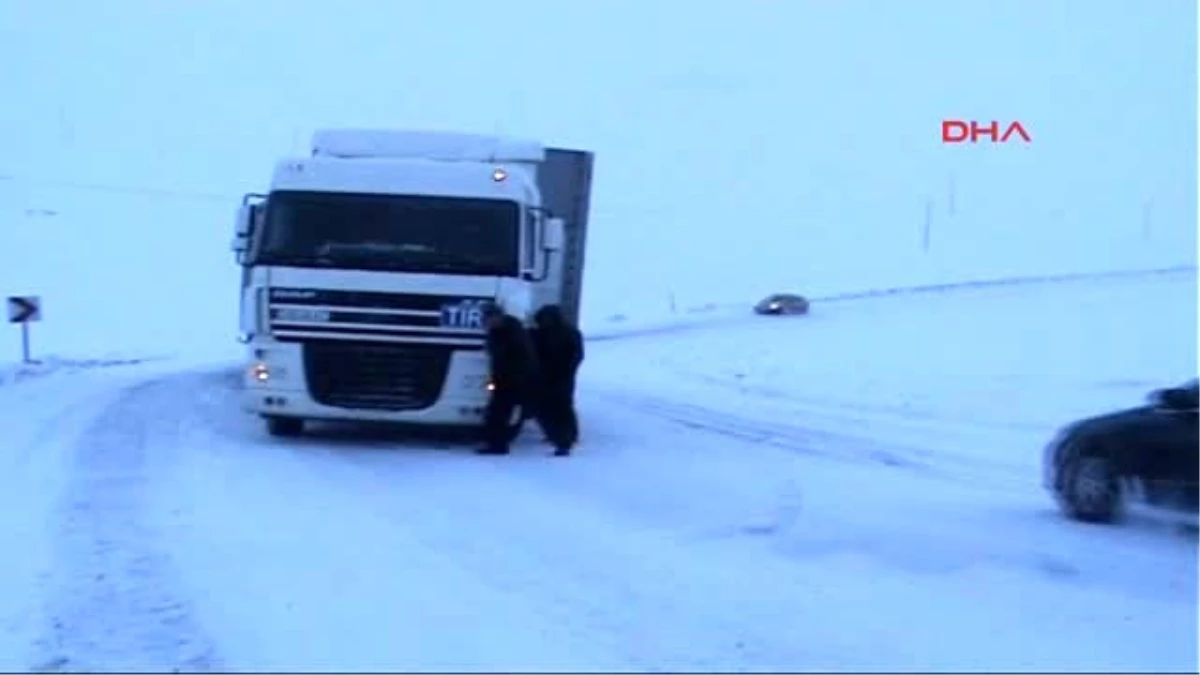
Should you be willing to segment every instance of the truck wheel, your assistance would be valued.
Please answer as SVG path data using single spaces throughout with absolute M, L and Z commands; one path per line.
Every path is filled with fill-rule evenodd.
M 1117 520 L 1122 513 L 1124 499 L 1113 461 L 1105 456 L 1076 456 L 1063 468 L 1064 474 L 1060 496 L 1064 509 L 1069 516 L 1079 521 L 1095 523 L 1111 523 Z
M 267 430 L 270 435 L 280 437 L 293 437 L 298 436 L 303 433 L 304 421 L 302 418 L 290 417 L 269 416 L 265 418 Z

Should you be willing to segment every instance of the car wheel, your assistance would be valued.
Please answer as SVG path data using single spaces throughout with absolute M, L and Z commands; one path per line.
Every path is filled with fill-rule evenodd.
M 303 434 L 304 420 L 300 418 L 290 417 L 269 416 L 265 418 L 267 430 L 270 435 L 280 437 L 294 437 Z
M 1112 523 L 1120 517 L 1124 501 L 1119 478 L 1111 459 L 1101 456 L 1084 456 L 1076 456 L 1062 469 L 1065 473 L 1059 495 L 1064 509 L 1069 516 L 1079 521 L 1098 523 Z

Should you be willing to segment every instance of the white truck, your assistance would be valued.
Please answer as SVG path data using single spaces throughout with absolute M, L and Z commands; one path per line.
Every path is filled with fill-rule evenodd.
M 233 249 L 242 268 L 240 340 L 247 345 L 249 362 L 244 375 L 243 407 L 265 419 L 270 434 L 288 436 L 303 433 L 305 420 L 350 420 L 457 426 L 480 425 L 490 385 L 481 307 L 490 300 L 526 322 L 545 304 L 559 304 L 569 320 L 578 321 L 594 156 L 592 152 L 544 147 L 537 143 L 470 134 L 345 129 L 314 132 L 310 157 L 279 161 L 268 194 L 246 194 L 238 211 Z

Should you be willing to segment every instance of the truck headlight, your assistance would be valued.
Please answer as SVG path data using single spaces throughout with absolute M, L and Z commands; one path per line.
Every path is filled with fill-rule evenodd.
M 486 374 L 471 374 L 463 377 L 461 386 L 466 390 L 471 391 L 477 391 L 482 390 L 490 392 L 494 390 L 494 385 Z
M 271 372 L 269 366 L 264 363 L 256 363 L 251 369 L 250 373 L 252 378 L 259 383 L 265 383 L 271 378 Z

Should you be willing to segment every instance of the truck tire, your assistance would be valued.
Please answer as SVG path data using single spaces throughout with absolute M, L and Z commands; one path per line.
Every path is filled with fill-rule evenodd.
M 1062 469 L 1064 473 L 1060 490 L 1060 500 L 1066 514 L 1075 520 L 1092 523 L 1112 523 L 1119 519 L 1123 511 L 1124 499 L 1116 466 L 1108 456 L 1081 454 L 1070 459 Z
M 268 416 L 265 419 L 268 433 L 272 436 L 281 437 L 294 437 L 303 434 L 304 420 L 300 418 L 292 417 Z

